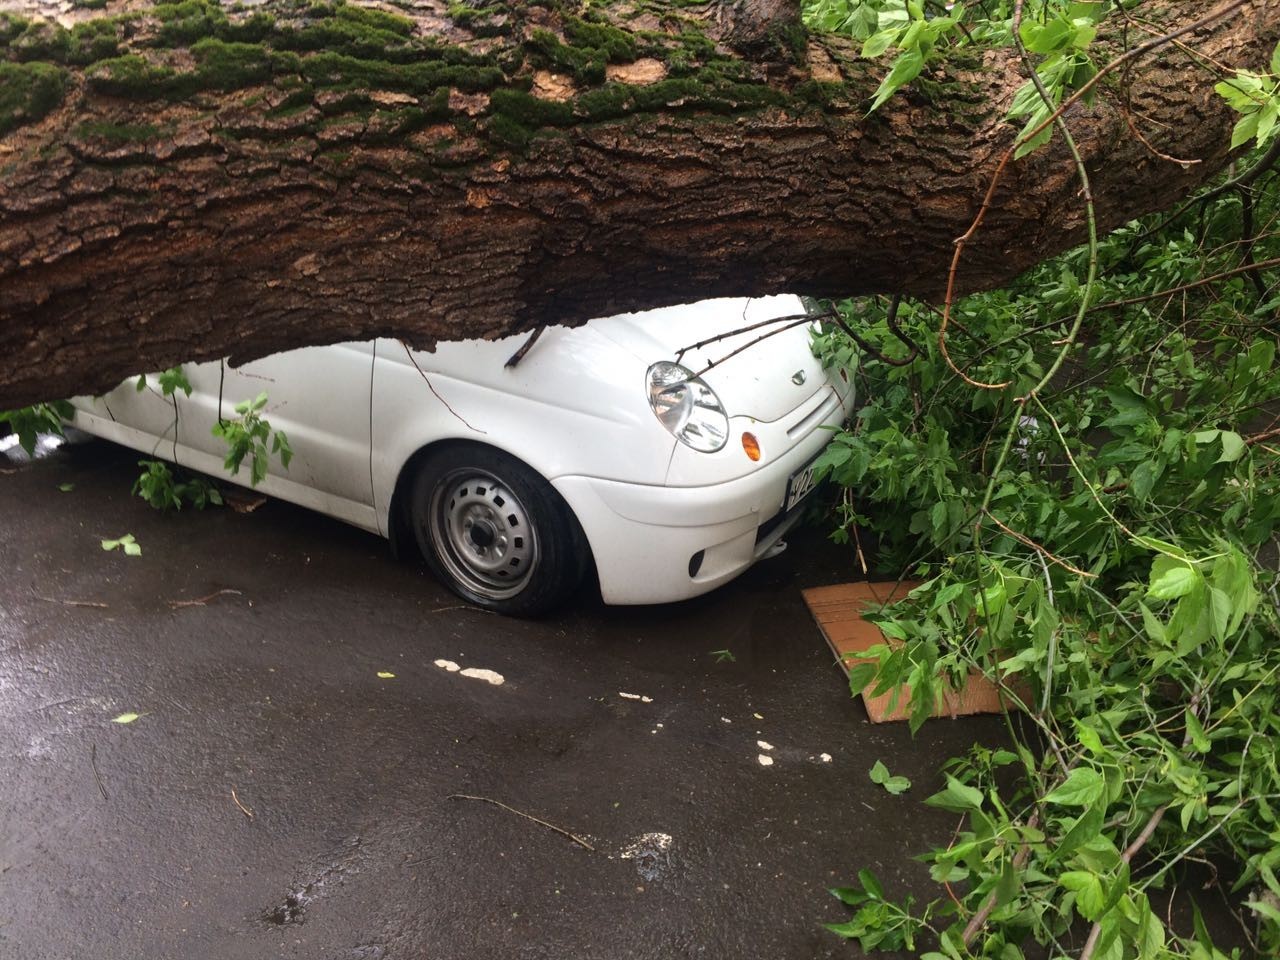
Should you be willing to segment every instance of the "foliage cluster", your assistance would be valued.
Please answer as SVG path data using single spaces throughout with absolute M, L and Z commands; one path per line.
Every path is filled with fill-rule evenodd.
M 294 454 L 285 431 L 275 430 L 264 414 L 269 397 L 263 391 L 257 397 L 235 404 L 233 418 L 219 418 L 212 428 L 213 435 L 223 440 L 228 448 L 223 465 L 233 477 L 238 473 L 245 460 L 249 459 L 250 485 L 255 487 L 266 477 L 271 454 L 275 455 L 286 470 Z M 208 477 L 176 471 L 168 463 L 152 458 L 137 461 L 140 472 L 131 491 L 157 510 L 180 510 L 185 504 L 200 510 L 212 505 L 222 505 L 223 499 L 215 482 Z M 29 455 L 33 454 L 39 434 L 64 435 L 63 424 L 74 416 L 75 410 L 69 401 L 61 400 L 8 411 L 0 411 L 0 425 L 17 436 L 20 444 Z M 183 368 L 178 366 L 153 375 L 139 375 L 134 384 L 138 393 L 150 390 L 171 404 L 173 409 L 172 459 L 176 460 L 180 419 L 177 393 L 191 395 L 193 388 Z
M 236 416 L 230 419 L 221 419 L 213 426 L 213 433 L 225 441 L 228 449 L 223 466 L 233 475 L 237 475 L 246 458 L 249 462 L 251 485 L 255 486 L 266 477 L 271 453 L 278 457 L 283 467 L 288 468 L 293 453 L 285 432 L 274 429 L 263 415 L 268 399 L 267 393 L 263 392 L 254 398 L 237 403 L 234 408 Z
M 1171 216 L 1134 224 L 1035 270 L 1007 289 L 954 303 L 942 332 L 933 307 L 868 300 L 839 304 L 846 320 L 879 346 L 869 353 L 835 328 L 817 343 L 830 362 L 857 367 L 868 403 L 821 460 L 844 490 L 839 538 L 875 535 L 885 564 L 926 581 L 902 603 L 875 616 L 889 641 L 850 675 L 851 689 L 882 693 L 908 686 L 912 728 L 928 717 L 943 684 L 958 686 L 975 669 L 988 675 L 1017 709 L 1009 723 L 1012 750 L 976 750 L 948 764 L 945 789 L 926 802 L 963 817 L 951 843 L 924 856 L 946 894 L 920 906 L 887 898 L 875 876 L 862 871 L 857 886 L 833 891 L 854 913 L 832 929 L 871 948 L 912 949 L 926 940 L 931 960 L 1038 955 L 1114 960 L 1226 956 L 1195 911 L 1190 926 L 1174 923 L 1172 907 L 1189 862 L 1205 863 L 1239 909 L 1248 946 L 1264 956 L 1280 955 L 1280 775 L 1276 752 L 1280 619 L 1275 540 L 1280 514 L 1280 369 L 1275 365 L 1280 293 L 1257 268 L 1280 255 L 1280 192 L 1271 173 L 1277 150 L 1258 150 L 1239 172 Z M 1059 105 L 1098 74 L 1091 50 L 1098 22 L 1113 12 L 1129 17 L 1139 2 L 927 4 L 906 0 L 812 0 L 807 11 L 814 21 L 860 38 L 866 56 L 895 53 L 876 105 L 934 61 L 969 45 L 1017 45 L 1036 74 L 1014 99 L 1010 117 L 1026 119 L 1017 153 L 1028 153 L 1061 129 L 1048 122 Z M 1240 113 L 1233 145 L 1275 140 L 1280 52 L 1265 73 L 1218 74 L 1216 89 Z M 919 351 L 908 364 L 901 332 Z
M 1048 142 L 1054 131 L 1046 122 L 1066 97 L 1085 88 L 1098 72 L 1093 45 L 1102 21 L 1120 14 L 1148 29 L 1141 19 L 1142 0 L 1041 0 L 1020 4 L 1014 0 L 991 0 L 979 3 L 937 3 L 930 0 L 804 0 L 805 20 L 816 29 L 848 35 L 861 43 L 861 54 L 870 59 L 892 54 L 892 62 L 869 107 L 874 111 L 896 92 L 917 78 L 931 64 L 963 57 L 966 51 L 1016 45 L 1034 66 L 1036 77 L 1028 80 L 1016 91 L 1008 116 L 1024 123 L 1016 156 L 1021 156 Z M 1253 138 L 1259 145 L 1270 137 L 1280 112 L 1280 52 L 1265 73 L 1238 71 L 1215 87 L 1242 115 L 1231 144 L 1236 147 Z
M 889 303 L 868 299 L 838 304 L 847 320 L 882 352 L 870 356 L 836 329 L 818 339 L 827 360 L 855 368 L 866 404 L 823 456 L 822 467 L 845 489 L 839 537 L 875 538 L 886 567 L 925 580 L 904 602 L 875 617 L 892 643 L 876 650 L 876 662 L 853 671 L 850 686 L 884 692 L 909 683 L 913 727 L 923 722 L 941 688 L 979 669 L 998 683 L 1016 706 L 1011 750 L 977 750 L 949 765 L 945 789 L 927 802 L 965 817 L 952 844 L 925 855 L 946 894 L 920 907 L 888 900 L 873 876 L 837 893 L 855 913 L 833 929 L 870 947 L 911 948 L 928 938 L 933 958 L 1020 957 L 1033 941 L 1055 957 L 1126 958 L 1223 957 L 1202 923 L 1179 929 L 1165 911 L 1189 861 L 1210 862 L 1243 911 L 1248 937 L 1263 956 L 1280 955 L 1280 701 L 1280 608 L 1275 541 L 1280 508 L 1280 371 L 1276 363 L 1280 288 L 1256 271 L 1216 276 L 1280 256 L 1280 187 L 1265 167 L 1243 188 L 1231 180 L 1182 213 L 1128 225 L 1100 243 L 1098 279 L 1079 342 L 1069 343 L 1091 251 L 1080 249 L 1041 266 L 1009 288 L 958 301 L 946 340 L 954 368 L 939 349 L 938 316 L 929 305 L 899 304 L 894 321 L 922 353 L 906 367 L 884 362 L 907 351 L 891 331 Z M 1039 394 L 1031 394 L 1066 342 L 1067 361 Z M 1242 168 L 1271 160 L 1260 150 Z

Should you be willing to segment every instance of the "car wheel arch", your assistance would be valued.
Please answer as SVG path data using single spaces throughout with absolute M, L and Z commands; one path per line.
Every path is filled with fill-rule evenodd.
M 427 460 L 447 449 L 456 449 L 461 452 L 469 448 L 495 451 L 517 460 L 528 469 L 542 477 L 540 472 L 517 453 L 496 445 L 466 438 L 449 437 L 431 442 L 417 449 L 405 460 L 397 474 L 388 511 L 388 536 L 393 556 L 397 559 L 422 558 L 413 532 L 410 513 L 411 493 L 416 475 Z M 566 502 L 565 508 L 576 523 L 587 551 L 587 574 L 593 578 L 596 574 L 596 563 L 590 541 L 571 506 Z

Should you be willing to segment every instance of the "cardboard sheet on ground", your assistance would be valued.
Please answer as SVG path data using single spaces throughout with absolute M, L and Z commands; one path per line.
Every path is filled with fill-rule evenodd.
M 912 581 L 846 583 L 804 590 L 803 596 L 817 624 L 837 658 L 837 662 L 846 675 L 853 666 L 870 658 L 856 656 L 879 644 L 892 643 L 874 624 L 862 619 L 863 612 L 900 599 L 918 584 Z M 962 690 L 946 689 L 931 716 L 955 718 L 959 716 L 1001 712 L 1001 697 L 995 686 L 978 673 L 972 673 Z M 879 696 L 870 696 L 868 687 L 861 695 L 871 721 L 877 723 L 908 720 L 910 688 L 904 685 L 898 692 L 898 701 L 893 710 L 889 709 L 894 691 L 890 690 Z

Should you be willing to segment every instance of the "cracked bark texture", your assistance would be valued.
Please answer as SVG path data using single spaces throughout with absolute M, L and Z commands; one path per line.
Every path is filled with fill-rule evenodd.
M 501 335 L 630 310 L 723 295 L 900 293 L 931 299 L 941 296 L 954 239 L 966 229 L 1016 128 L 1003 117 L 1024 73 L 1011 52 L 970 53 L 928 73 L 869 117 L 865 106 L 888 63 L 866 63 L 838 38 L 803 34 L 789 1 L 477 4 L 474 8 L 428 0 L 383 9 L 274 0 L 236 13 L 201 0 L 161 7 L 111 0 L 106 11 L 71 11 L 75 29 L 0 19 L 0 63 L 58 71 L 63 88 L 52 104 L 35 86 L 0 135 L 0 408 L 110 387 L 132 373 L 228 354 L 240 361 L 295 346 L 390 334 L 424 346 L 439 340 Z M 1280 3 L 1257 0 L 1183 40 L 1192 49 L 1162 48 L 1104 84 L 1096 101 L 1066 114 L 1089 167 L 1103 229 L 1173 203 L 1226 164 L 1232 118 L 1198 56 L 1232 67 L 1262 67 L 1280 34 Z M 1083 216 L 1073 166 L 1060 142 L 1010 165 L 981 231 L 967 247 L 958 280 L 963 291 L 993 287 L 1083 238 Z M 1222 0 L 1145 4 L 1144 21 L 1157 34 L 1220 9 Z M 1201 161 L 1187 167 L 1159 157 L 1130 133 L 1130 119 L 1156 150 Z

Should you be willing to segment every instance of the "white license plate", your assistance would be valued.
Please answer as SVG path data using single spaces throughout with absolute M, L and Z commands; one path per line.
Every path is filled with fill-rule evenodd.
M 792 475 L 788 480 L 783 508 L 784 513 L 788 512 L 814 490 L 817 484 L 815 478 L 815 470 L 818 457 L 816 456 L 803 467 Z

